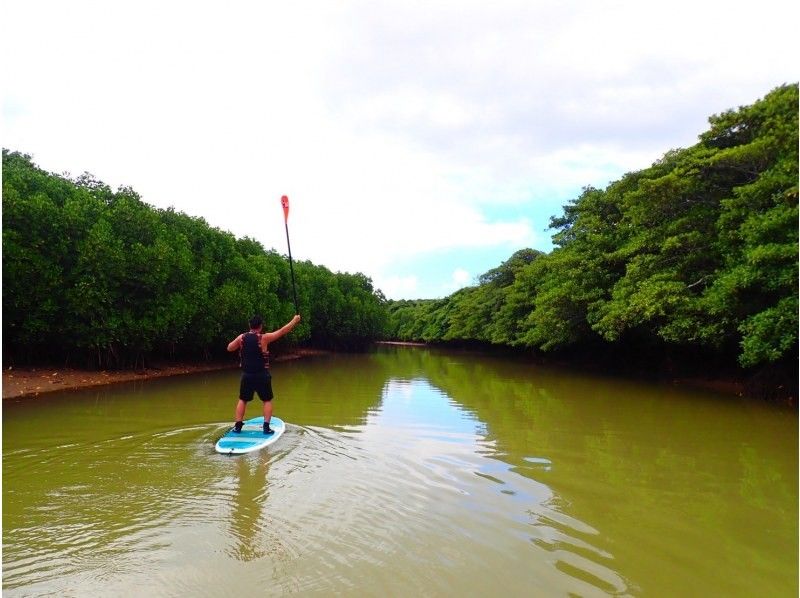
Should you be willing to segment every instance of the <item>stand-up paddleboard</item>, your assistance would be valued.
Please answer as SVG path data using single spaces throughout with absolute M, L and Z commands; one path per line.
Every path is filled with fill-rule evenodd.
M 218 453 L 237 455 L 259 450 L 275 442 L 283 433 L 286 427 L 284 422 L 275 416 L 271 416 L 270 426 L 274 433 L 269 435 L 263 435 L 263 416 L 254 418 L 245 421 L 241 432 L 237 433 L 231 429 L 217 442 L 215 448 Z

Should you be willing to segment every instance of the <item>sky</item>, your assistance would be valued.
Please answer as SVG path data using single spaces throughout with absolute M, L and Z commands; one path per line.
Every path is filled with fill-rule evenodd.
M 389 299 L 444 298 L 524 248 L 552 250 L 548 223 L 587 186 L 602 188 L 626 173 L 648 167 L 670 149 L 693 146 L 710 116 L 754 102 L 779 85 L 798 81 L 797 28 L 800 3 L 784 1 L 517 1 L 301 1 L 29 0 L 2 3 L 0 32 L 2 55 L 2 147 L 28 154 L 43 169 L 76 177 L 86 171 L 113 187 L 130 186 L 149 204 L 204 218 L 211 226 L 260 241 L 266 248 L 287 254 L 281 195 L 290 196 L 289 229 L 293 259 L 310 261 L 334 271 L 365 273 Z

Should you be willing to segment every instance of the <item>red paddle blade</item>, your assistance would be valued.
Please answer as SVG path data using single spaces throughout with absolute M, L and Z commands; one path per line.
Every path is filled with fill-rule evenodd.
M 289 201 L 288 197 L 285 195 L 281 197 L 281 202 L 284 214 L 285 220 L 288 220 L 289 208 Z

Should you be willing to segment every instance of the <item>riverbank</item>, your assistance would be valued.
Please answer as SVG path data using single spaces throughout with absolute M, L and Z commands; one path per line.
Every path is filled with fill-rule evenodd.
M 39 367 L 14 367 L 4 368 L 2 374 L 2 399 L 33 397 L 47 393 L 68 390 L 74 390 L 119 383 L 237 368 L 236 360 L 226 360 L 218 362 L 173 364 L 136 370 L 110 371 L 93 371 L 65 368 Z M 662 373 L 649 376 L 671 385 L 710 390 L 728 395 L 765 399 L 797 408 L 797 389 L 785 378 L 772 375 L 753 376 L 749 380 L 732 376 L 702 376 L 695 374 L 677 373 L 670 375 Z M 587 371 L 608 373 L 600 364 L 576 360 L 541 359 L 537 362 L 565 369 L 581 369 Z M 330 351 L 311 349 L 299 349 L 273 358 L 277 362 L 325 354 Z M 380 341 L 377 345 L 411 346 L 437 348 L 443 345 L 414 342 L 391 341 Z M 632 377 L 636 371 L 641 376 L 641 370 L 629 369 L 625 373 Z M 504 352 L 489 348 L 488 352 Z M 478 350 L 487 351 L 487 347 L 481 346 Z M 512 351 L 508 354 L 520 354 Z
M 2 374 L 2 399 L 33 397 L 46 393 L 68 390 L 75 390 L 119 383 L 230 369 L 235 369 L 239 366 L 235 360 L 226 360 L 216 362 L 175 364 L 134 370 L 112 371 L 91 371 L 68 368 L 38 367 L 13 367 L 4 368 Z M 313 349 L 300 349 L 273 358 L 275 362 L 279 362 L 322 354 L 327 352 Z

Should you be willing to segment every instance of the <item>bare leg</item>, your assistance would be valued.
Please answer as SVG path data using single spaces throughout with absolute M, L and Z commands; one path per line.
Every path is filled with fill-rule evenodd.
M 240 399 L 239 400 L 236 407 L 235 415 L 236 417 L 235 421 L 242 421 L 245 414 L 246 406 L 246 402 Z
M 263 404 L 263 408 L 264 422 L 268 423 L 270 422 L 273 410 L 272 401 L 264 401 Z

